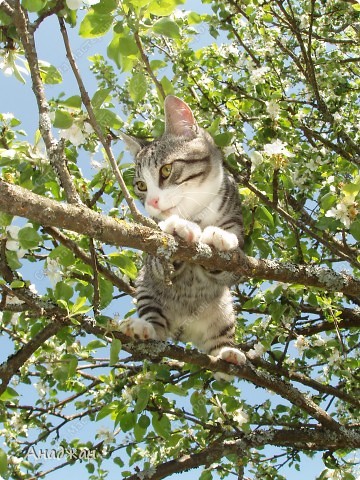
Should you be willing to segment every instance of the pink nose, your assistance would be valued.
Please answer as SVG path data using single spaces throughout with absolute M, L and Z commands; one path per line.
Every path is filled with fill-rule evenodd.
M 159 198 L 157 197 L 153 197 L 155 198 L 152 198 L 147 201 L 148 205 L 149 205 L 155 208 L 158 208 L 159 200 Z

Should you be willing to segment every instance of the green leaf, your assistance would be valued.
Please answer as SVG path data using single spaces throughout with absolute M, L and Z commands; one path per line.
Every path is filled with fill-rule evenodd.
M 199 479 L 200 480 L 212 480 L 213 477 L 212 474 L 211 470 L 206 470 L 208 469 L 204 470 L 203 471 L 200 476 Z
M 92 351 L 97 349 L 106 347 L 107 343 L 101 340 L 97 339 L 91 341 L 87 344 L 86 349 L 88 351 Z
M 141 426 L 137 423 L 134 427 L 133 433 L 134 433 L 135 440 L 138 442 L 141 442 L 144 437 L 146 433 L 146 429 L 141 428 Z
M 100 108 L 106 99 L 108 98 L 111 91 L 111 88 L 105 88 L 107 89 L 103 89 L 97 90 L 93 97 L 92 97 L 91 101 L 92 107 L 96 109 Z
M 53 124 L 54 128 L 66 129 L 70 128 L 73 123 L 73 118 L 69 112 L 62 110 L 56 110 L 55 113 L 55 118 Z
M 118 47 L 118 52 L 125 56 L 137 55 L 138 53 L 138 48 L 134 39 L 131 35 L 121 35 L 119 36 Z
M 321 196 L 320 203 L 322 208 L 326 211 L 330 209 L 335 203 L 337 200 L 337 196 L 333 194 L 330 192 L 329 192 L 322 197 Z
M 70 316 L 74 316 L 80 314 L 84 314 L 91 310 L 92 306 L 85 305 L 87 298 L 85 297 L 79 297 L 71 308 L 70 311 Z
M 62 356 L 61 361 L 63 364 L 64 371 L 66 371 L 67 378 L 71 378 L 72 377 L 76 374 L 76 370 L 78 365 L 78 361 L 76 355 L 66 354 Z
M 139 418 L 137 423 L 139 424 L 141 428 L 146 430 L 149 426 L 150 424 L 150 420 L 148 416 L 146 415 L 141 415 Z
M 8 464 L 7 455 L 5 451 L 1 448 L 0 449 L 0 475 L 2 475 L 2 476 L 6 474 L 8 470 Z
M 12 281 L 10 286 L 12 289 L 23 288 L 25 286 L 25 282 L 20 280 L 14 280 L 13 283 Z
M 263 220 L 263 222 L 273 228 L 274 226 L 274 220 L 272 215 L 268 209 L 264 206 L 262 205 L 257 208 L 256 212 L 259 219 Z
M 196 391 L 191 395 L 190 400 L 190 402 L 193 408 L 193 412 L 196 417 L 206 420 L 208 416 L 208 413 L 206 407 L 206 397 L 197 391 Z
M 140 101 L 144 98 L 147 92 L 148 87 L 146 77 L 143 73 L 139 72 L 134 74 L 130 80 L 129 85 L 129 91 L 131 99 L 137 104 Z
M 135 263 L 127 252 L 116 252 L 108 255 L 108 260 L 109 258 L 110 263 L 116 266 L 120 269 L 122 273 L 126 275 L 131 279 L 135 279 L 137 276 L 137 268 Z
M 113 300 L 113 296 L 114 288 L 113 283 L 101 277 L 99 279 L 100 301 L 100 308 L 103 309 L 107 307 L 111 302 Z
M 46 4 L 46 0 L 22 0 L 22 6 L 30 12 L 37 12 L 44 8 Z
M 125 414 L 121 414 L 120 423 L 120 427 L 123 432 L 126 432 L 134 428 L 134 427 L 136 423 L 137 415 L 133 412 L 126 412 Z
M 58 245 L 49 255 L 49 257 L 53 259 L 57 259 L 60 264 L 66 267 L 68 267 L 74 265 L 75 261 L 75 257 L 73 253 L 73 252 L 63 245 Z
M 356 220 L 351 224 L 350 229 L 349 228 L 351 234 L 355 239 L 356 240 L 360 242 L 360 220 Z
M 101 14 L 108 14 L 112 12 L 117 8 L 118 2 L 117 0 L 100 0 L 100 2 L 96 4 L 92 5 L 92 8 L 96 13 Z
M 175 9 L 177 6 L 178 2 L 175 0 L 153 0 L 150 4 L 147 10 L 150 13 L 157 16 L 167 16 L 171 14 Z
M 120 340 L 115 338 L 113 338 L 111 343 L 110 350 L 110 366 L 112 366 L 116 364 L 118 362 L 119 358 L 119 354 L 121 350 L 122 345 Z
M 67 302 L 71 299 L 74 293 L 73 288 L 64 282 L 60 280 L 56 285 L 54 292 L 55 299 L 57 300 L 61 299 Z
M 153 31 L 158 34 L 161 35 L 174 39 L 178 39 L 181 38 L 180 31 L 179 27 L 176 22 L 173 21 L 168 18 L 160 18 L 153 26 Z
M 217 146 L 222 147 L 229 146 L 231 143 L 233 136 L 234 135 L 230 132 L 226 132 L 216 135 L 214 139 Z
M 100 14 L 92 10 L 84 17 L 80 25 L 79 32 L 80 36 L 84 38 L 94 38 L 102 36 L 111 28 L 113 21 L 113 16 L 109 14 Z
M 53 65 L 49 65 L 43 62 L 39 62 L 39 68 L 40 74 L 42 81 L 46 84 L 52 84 L 50 85 L 58 84 L 62 82 L 62 77 L 59 71 Z
M 10 225 L 12 221 L 13 217 L 12 215 L 7 214 L 3 212 L 0 212 L 0 227 L 5 227 Z
M 123 123 L 121 119 L 113 112 L 110 110 L 101 108 L 94 111 L 97 121 L 104 131 L 105 129 L 110 128 L 116 130 L 120 129 L 123 125 Z
M 11 17 L 6 14 L 6 13 L 1 10 L 0 11 L 0 26 L 6 26 L 11 24 L 12 22 L 12 21 Z
M 59 104 L 66 106 L 70 108 L 79 109 L 81 108 L 82 102 L 81 97 L 78 95 L 73 95 L 67 99 L 59 101 Z
M 33 227 L 25 227 L 20 230 L 19 229 L 18 238 L 19 242 L 22 248 L 27 249 L 29 249 L 37 247 L 42 240 L 42 238 Z
M 5 401 L 12 400 L 20 395 L 12 388 L 8 386 L 5 391 L 1 394 L 0 399 L 1 401 Z
M 160 436 L 165 439 L 169 438 L 171 434 L 171 424 L 169 419 L 165 414 L 161 416 L 156 412 L 153 413 L 152 424 L 155 432 Z
M 146 407 L 148 403 L 150 396 L 150 390 L 147 388 L 143 388 L 138 392 L 137 399 L 134 410 L 137 413 L 141 413 Z

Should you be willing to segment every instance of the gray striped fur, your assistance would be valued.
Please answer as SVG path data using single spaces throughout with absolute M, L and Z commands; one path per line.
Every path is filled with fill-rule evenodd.
M 209 134 L 198 126 L 189 107 L 178 98 L 171 96 L 165 100 L 165 111 L 166 127 L 164 135 L 150 144 L 143 146 L 133 138 L 123 137 L 135 157 L 135 170 L 134 185 L 135 191 L 149 213 L 159 224 L 164 231 L 179 235 L 189 241 L 202 241 L 225 251 L 243 246 L 243 230 L 240 200 L 235 182 L 224 170 L 222 154 Z M 170 272 L 157 257 L 148 256 L 137 280 L 137 308 L 139 319 L 128 319 L 122 323 L 122 330 L 131 336 L 143 338 L 154 338 L 164 340 L 168 338 L 185 342 L 191 342 L 204 352 L 219 356 L 232 363 L 243 363 L 244 355 L 232 347 L 234 342 L 235 318 L 229 286 L 236 280 L 232 273 L 227 272 L 209 271 L 200 266 L 176 262 Z M 171 172 L 166 178 L 161 174 L 163 165 L 171 166 Z M 145 183 L 148 191 L 141 191 Z

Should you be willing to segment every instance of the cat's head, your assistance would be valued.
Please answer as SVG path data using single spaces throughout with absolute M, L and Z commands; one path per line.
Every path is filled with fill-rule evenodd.
M 159 219 L 164 219 L 171 215 L 176 214 L 183 218 L 189 219 L 193 218 L 207 207 L 211 201 L 215 199 L 223 180 L 222 157 L 220 150 L 216 147 L 212 138 L 207 132 L 198 126 L 191 110 L 187 104 L 175 96 L 167 96 L 164 103 L 165 117 L 165 133 L 159 138 L 146 146 L 134 138 L 122 134 L 122 137 L 135 159 L 135 166 L 134 187 L 136 195 L 140 198 L 150 216 Z

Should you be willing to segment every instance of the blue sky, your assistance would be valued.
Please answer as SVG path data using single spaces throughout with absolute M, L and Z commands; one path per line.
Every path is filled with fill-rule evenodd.
M 57 67 L 63 75 L 63 84 L 54 86 L 47 86 L 46 91 L 48 98 L 55 96 L 62 91 L 66 91 L 67 97 L 78 94 L 77 86 L 67 61 L 57 22 L 54 18 L 48 18 L 39 30 L 36 37 L 39 57 Z M 30 142 L 37 128 L 38 116 L 35 99 L 31 89 L 30 78 L 24 85 L 13 78 L 6 77 L 0 73 L 0 91 L 2 92 L 0 100 L 0 109 L 2 113 L 11 112 L 22 121 L 22 128 L 28 133 Z M 76 36 L 77 26 L 73 32 L 69 32 L 71 36 L 72 48 L 90 96 L 96 91 L 96 84 L 89 70 L 90 63 L 87 58 L 95 53 L 104 52 L 109 41 L 109 37 L 104 37 L 90 41 Z M 289 480 L 314 479 L 324 468 L 318 454 L 316 461 L 305 458 L 300 472 L 284 469 L 283 474 Z M 254 403 L 259 403 L 261 397 L 267 398 L 268 393 L 260 389 L 256 389 L 245 382 L 241 382 L 243 394 L 246 398 L 254 398 Z M 85 471 L 81 465 L 75 465 L 65 472 L 73 476 L 80 475 L 83 479 Z M 199 473 L 192 471 L 168 478 L 190 480 L 198 477 Z M 81 436 L 92 433 L 99 425 L 92 425 L 88 422 L 81 427 Z M 111 466 L 108 479 L 120 479 L 119 467 Z M 59 480 L 64 478 L 65 471 L 60 470 L 47 477 L 52 480 Z M 201 5 L 199 1 L 188 3 L 193 10 L 208 8 Z M 275 451 L 272 449 L 266 449 L 269 453 Z M 207 41 L 204 37 L 201 41 Z

